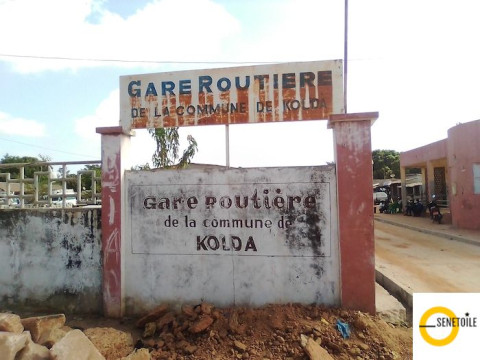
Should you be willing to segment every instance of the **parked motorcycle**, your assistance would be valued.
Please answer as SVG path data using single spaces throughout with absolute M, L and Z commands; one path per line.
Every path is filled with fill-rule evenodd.
M 440 211 L 440 209 L 436 202 L 435 195 L 433 195 L 432 198 L 431 202 L 426 206 L 428 207 L 430 214 L 430 216 L 433 222 L 438 222 L 438 224 L 441 224 L 441 221 L 443 216 Z
M 389 213 L 389 203 L 388 205 L 387 201 L 381 201 L 380 203 L 379 212 L 382 213 Z

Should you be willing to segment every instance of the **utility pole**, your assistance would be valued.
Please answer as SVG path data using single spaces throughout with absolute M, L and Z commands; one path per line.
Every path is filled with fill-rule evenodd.
M 348 0 L 345 0 L 344 15 L 344 112 L 348 114 L 347 107 L 347 92 L 348 80 L 347 82 L 348 74 Z

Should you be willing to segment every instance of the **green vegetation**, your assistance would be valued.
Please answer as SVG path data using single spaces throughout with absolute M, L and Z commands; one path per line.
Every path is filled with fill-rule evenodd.
M 185 168 L 191 161 L 198 149 L 196 140 L 190 135 L 187 137 L 188 145 L 181 156 L 179 154 L 179 138 L 178 127 L 174 127 L 172 128 L 166 128 L 150 129 L 149 132 L 156 142 L 156 149 L 152 157 L 152 163 L 155 168 L 170 168 L 174 167 L 179 168 Z
M 19 156 L 13 156 L 6 153 L 0 161 L 0 164 L 28 163 L 48 162 L 50 160 L 47 156 L 39 155 L 39 157 Z M 31 166 L 25 167 L 24 174 L 25 178 L 33 178 L 34 172 L 41 171 L 48 171 L 48 167 L 44 165 L 42 166 Z M 1 172 L 10 173 L 11 179 L 16 179 L 20 178 L 19 169 L 18 167 L 13 167 L 11 168 L 2 168 Z
M 400 177 L 400 155 L 398 151 L 392 150 L 375 150 L 372 152 L 373 170 L 373 179 L 388 179 L 393 175 L 398 178 Z

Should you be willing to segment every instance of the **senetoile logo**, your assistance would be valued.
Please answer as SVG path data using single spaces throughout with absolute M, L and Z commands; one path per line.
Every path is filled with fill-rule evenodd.
M 433 359 L 438 360 L 457 358 L 466 359 L 478 359 L 478 341 L 480 337 L 480 323 L 478 319 L 480 312 L 480 293 L 413 293 L 413 360 Z
M 419 330 L 422 337 L 428 344 L 435 346 L 446 346 L 453 342 L 459 333 L 460 328 L 468 328 L 477 327 L 477 317 L 473 317 L 468 311 L 462 317 L 458 317 L 453 311 L 446 307 L 442 306 L 435 306 L 425 311 L 420 319 Z

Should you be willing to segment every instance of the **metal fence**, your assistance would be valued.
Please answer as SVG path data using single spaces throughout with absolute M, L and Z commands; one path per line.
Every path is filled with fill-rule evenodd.
M 90 205 L 101 205 L 101 177 L 100 173 L 101 161 L 50 162 L 18 163 L 0 164 L 0 209 L 7 209 L 16 208 L 20 209 L 49 207 L 60 208 L 67 208 Z M 57 166 L 58 170 L 54 171 Z

